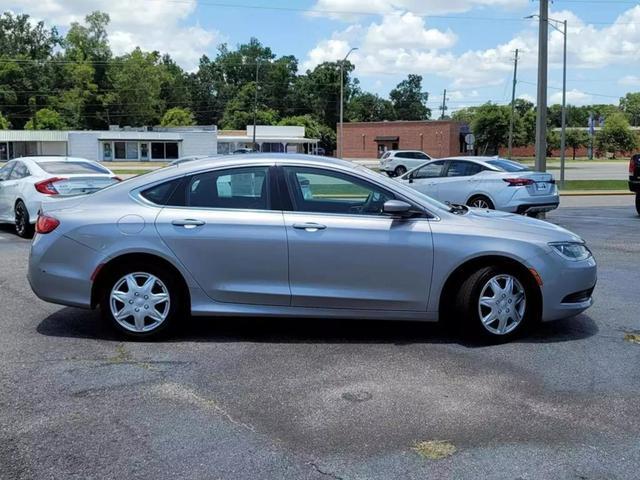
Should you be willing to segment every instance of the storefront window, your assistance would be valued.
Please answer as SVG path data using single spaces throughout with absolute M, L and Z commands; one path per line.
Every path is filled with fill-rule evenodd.
M 114 142 L 115 159 L 119 159 L 122 160 L 126 159 L 126 146 L 125 142 Z
M 103 160 L 105 160 L 109 161 L 113 159 L 112 154 L 112 150 L 110 141 L 106 143 L 103 143 Z
M 179 151 L 177 142 L 168 142 L 165 144 L 166 158 L 167 159 L 177 159 L 179 155 L 178 152 Z
M 177 142 L 151 142 L 151 149 L 152 159 L 156 160 L 173 159 L 177 159 L 179 156 L 179 148 Z
M 164 159 L 165 157 L 164 147 L 164 143 L 158 142 L 152 142 L 151 146 L 152 158 L 153 159 Z
M 126 158 L 129 160 L 137 160 L 138 158 L 138 142 L 134 142 L 128 141 L 130 142 L 126 142 Z
M 149 160 L 148 143 L 141 143 L 140 146 L 140 159 L 143 160 Z

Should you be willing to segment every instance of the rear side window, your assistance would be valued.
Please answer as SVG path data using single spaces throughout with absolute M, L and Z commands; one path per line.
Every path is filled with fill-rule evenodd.
M 188 177 L 186 185 L 186 205 L 194 207 L 199 207 L 233 209 L 252 209 L 265 210 L 269 209 L 268 167 L 251 167 L 212 171 Z
M 15 180 L 24 178 L 30 175 L 29 171 L 25 164 L 21 162 L 16 162 L 15 166 L 9 177 L 10 180 Z
M 49 162 L 37 162 L 38 166 L 47 173 L 56 175 L 63 174 L 109 174 L 110 171 L 98 164 L 90 162 L 74 161 L 51 161 Z
M 0 167 L 0 180 L 6 180 L 8 179 L 13 168 L 15 164 L 15 162 L 5 164 L 1 169 Z
M 531 170 L 526 166 L 517 162 L 512 161 L 504 159 L 497 159 L 493 160 L 489 160 L 485 162 L 502 171 L 509 172 L 518 172 Z
M 485 169 L 482 165 L 476 163 L 464 161 L 451 161 L 448 168 L 447 173 L 447 177 L 472 176 Z
M 184 194 L 182 191 L 182 195 L 177 191 L 183 179 L 181 177 L 149 188 L 141 192 L 140 195 L 147 200 L 157 205 L 163 206 L 167 205 L 178 206 L 184 206 Z

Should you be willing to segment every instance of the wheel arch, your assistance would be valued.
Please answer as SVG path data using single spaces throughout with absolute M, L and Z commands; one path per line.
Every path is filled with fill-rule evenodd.
M 465 205 L 468 205 L 471 199 L 475 197 L 479 197 L 480 196 L 485 197 L 490 200 L 494 207 L 496 206 L 496 201 L 494 197 L 490 194 L 484 191 L 475 191 L 470 194 L 467 197 L 466 202 L 465 200 Z
M 135 252 L 131 253 L 124 253 L 111 259 L 99 268 L 93 282 L 91 292 L 91 308 L 95 308 L 99 304 L 106 287 L 105 283 L 113 271 L 121 266 L 135 262 L 144 261 L 149 262 L 156 266 L 160 266 L 170 272 L 180 285 L 182 297 L 188 306 L 190 312 L 191 300 L 188 284 L 181 271 L 169 261 L 161 256 L 152 253 L 140 252 Z
M 527 266 L 517 259 L 503 255 L 493 254 L 470 258 L 455 268 L 449 275 L 444 283 L 440 293 L 438 305 L 439 320 L 445 319 L 450 314 L 457 288 L 465 278 L 481 268 L 488 267 L 505 267 L 508 269 L 521 274 L 534 294 L 535 316 L 539 319 L 542 312 L 543 302 L 542 291 L 534 275 Z

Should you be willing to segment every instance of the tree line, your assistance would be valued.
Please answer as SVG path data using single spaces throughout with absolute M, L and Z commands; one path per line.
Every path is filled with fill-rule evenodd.
M 278 56 L 254 38 L 232 50 L 225 43 L 219 47 L 214 58 L 203 55 L 195 72 L 185 72 L 168 54 L 144 51 L 137 47 L 123 55 L 115 56 L 111 50 L 107 33 L 109 14 L 96 11 L 86 16 L 84 22 L 71 24 L 63 37 L 55 27 L 48 28 L 44 22 L 34 22 L 27 14 L 15 15 L 7 11 L 0 18 L 0 128 L 27 129 L 106 129 L 109 125 L 132 126 L 160 125 L 164 126 L 215 125 L 225 129 L 243 129 L 256 118 L 258 124 L 305 125 L 309 137 L 320 138 L 322 147 L 332 151 L 335 147 L 335 129 L 338 121 L 340 72 L 344 75 L 345 121 L 408 120 L 428 119 L 431 112 L 427 106 L 428 94 L 422 91 L 422 76 L 410 75 L 390 92 L 389 100 L 362 90 L 358 80 L 352 76 L 353 66 L 348 60 L 340 70 L 340 62 L 325 62 L 301 74 L 297 57 L 290 55 Z

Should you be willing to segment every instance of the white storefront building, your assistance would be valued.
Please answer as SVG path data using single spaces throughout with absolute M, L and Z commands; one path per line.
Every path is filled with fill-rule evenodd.
M 217 154 L 217 130 L 215 126 L 209 127 L 193 127 L 156 129 L 152 131 L 144 129 L 115 129 L 99 131 L 0 130 L 0 161 L 25 156 L 44 155 L 80 157 L 100 161 L 168 161 L 187 156 L 205 156 Z
M 254 138 L 253 131 L 253 126 L 251 125 L 246 127 L 246 131 L 238 130 L 220 130 L 218 137 L 218 153 L 223 154 L 232 153 L 236 150 L 243 148 L 253 148 L 255 138 L 256 150 L 263 152 L 308 153 L 317 153 L 319 139 L 305 137 L 305 126 L 271 126 L 257 125 Z

